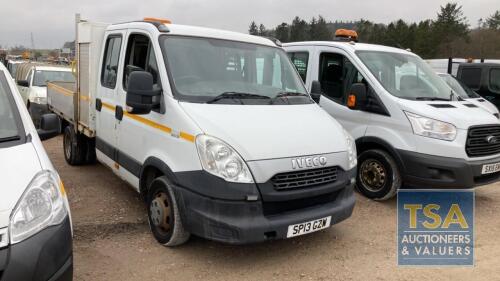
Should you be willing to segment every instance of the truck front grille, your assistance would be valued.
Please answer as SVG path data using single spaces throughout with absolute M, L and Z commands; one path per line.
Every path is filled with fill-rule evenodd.
M 337 181 L 337 167 L 328 167 L 326 168 L 322 168 L 292 172 L 283 173 L 277 174 L 271 179 L 271 183 L 272 183 L 276 190 L 285 190 L 299 188 L 309 187 L 331 183 Z
M 469 128 L 468 135 L 466 145 L 466 152 L 469 157 L 476 157 L 487 156 L 496 154 L 500 153 L 500 125 L 488 125 L 484 126 L 477 126 Z

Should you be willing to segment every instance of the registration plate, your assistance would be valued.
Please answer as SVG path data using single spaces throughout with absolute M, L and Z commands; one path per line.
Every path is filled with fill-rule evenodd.
M 482 174 L 487 174 L 494 173 L 500 171 L 500 163 L 493 163 L 495 164 L 491 164 L 483 165 L 482 170 Z
M 331 223 L 331 216 L 327 217 L 315 220 L 288 226 L 287 238 L 298 236 L 318 231 L 329 227 Z

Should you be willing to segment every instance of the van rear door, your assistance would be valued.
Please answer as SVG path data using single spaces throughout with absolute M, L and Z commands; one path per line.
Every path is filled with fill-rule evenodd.
M 121 88 L 120 78 L 122 74 L 119 66 L 123 56 L 122 52 L 125 35 L 125 31 L 114 31 L 105 33 L 104 49 L 101 58 L 101 69 L 99 79 L 100 80 L 97 84 L 96 109 L 96 149 L 104 155 L 104 158 L 98 155 L 100 159 L 111 167 L 117 168 L 116 161 L 117 133 L 116 129 L 118 122 L 116 115 L 116 106 L 119 100 L 118 94 L 118 89 Z

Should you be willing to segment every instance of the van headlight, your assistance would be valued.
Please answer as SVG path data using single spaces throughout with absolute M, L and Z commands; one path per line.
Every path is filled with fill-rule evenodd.
M 419 135 L 426 137 L 444 140 L 448 141 L 452 141 L 456 138 L 457 132 L 456 127 L 452 124 L 421 116 L 413 113 L 405 112 L 411 124 L 414 134 Z
M 238 153 L 230 146 L 221 140 L 217 139 L 217 138 L 205 135 L 198 135 L 196 139 L 196 145 L 202 166 L 204 170 L 229 182 L 244 183 L 253 183 L 254 181 L 249 169 L 244 161 Z
M 58 177 L 54 172 L 48 171 L 42 171 L 35 176 L 21 197 L 13 211 L 10 218 L 10 225 L 9 227 L 11 244 L 16 244 L 28 238 L 42 230 L 50 226 L 61 224 L 68 214 L 68 211 L 65 204 L 65 193 L 64 188 Z
M 344 128 L 344 134 L 346 139 L 348 156 L 349 168 L 349 170 L 355 168 L 357 164 L 357 155 L 356 144 L 354 139 Z

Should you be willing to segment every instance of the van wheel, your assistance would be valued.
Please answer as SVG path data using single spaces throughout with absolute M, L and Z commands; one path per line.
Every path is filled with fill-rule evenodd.
M 64 156 L 67 163 L 74 166 L 83 164 L 85 158 L 86 150 L 86 145 L 82 136 L 78 136 L 75 132 L 72 125 L 65 128 L 63 139 Z
M 154 179 L 149 188 L 147 203 L 148 205 L 148 219 L 151 230 L 156 240 L 165 246 L 177 246 L 186 242 L 191 234 L 184 229 L 175 197 L 169 180 L 164 176 Z
M 358 161 L 357 187 L 358 191 L 368 198 L 381 201 L 390 199 L 396 194 L 398 189 L 401 187 L 402 181 L 400 173 L 396 163 L 392 156 L 382 150 L 369 150 L 364 152 L 359 156 Z

